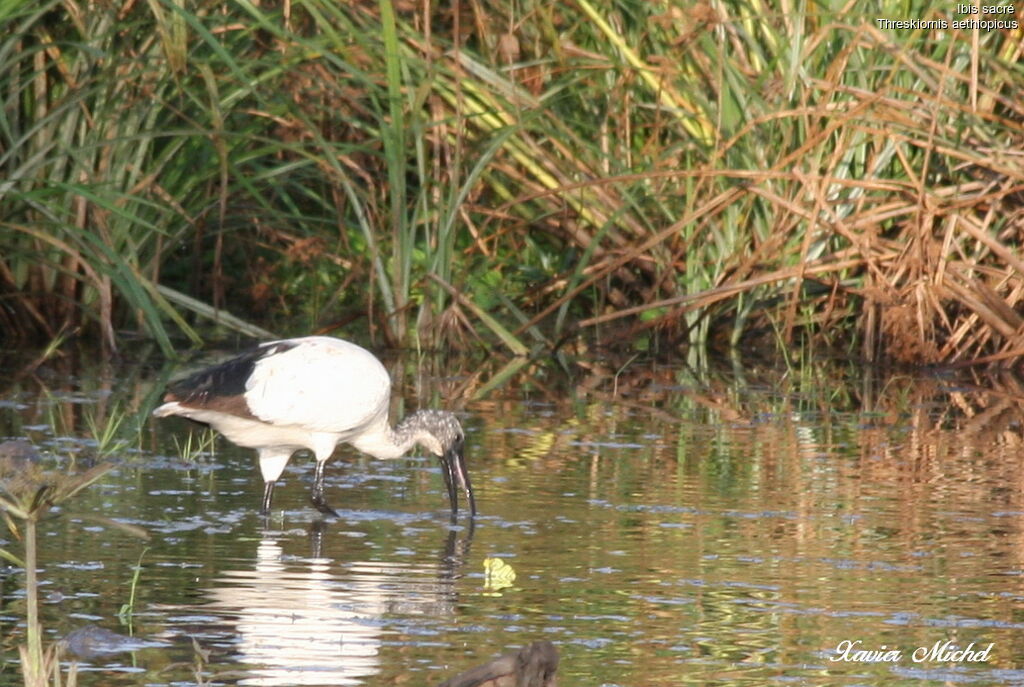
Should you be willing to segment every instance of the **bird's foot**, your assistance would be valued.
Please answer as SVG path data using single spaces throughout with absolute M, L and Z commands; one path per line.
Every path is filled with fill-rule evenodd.
M 339 514 L 330 506 L 326 502 L 322 495 L 314 494 L 311 500 L 313 505 L 320 513 L 333 517 L 339 517 Z

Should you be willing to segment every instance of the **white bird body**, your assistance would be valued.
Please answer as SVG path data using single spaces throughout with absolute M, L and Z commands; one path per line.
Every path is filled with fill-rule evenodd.
M 313 452 L 318 462 L 312 500 L 320 511 L 334 513 L 323 499 L 323 466 L 339 443 L 347 443 L 379 459 L 399 458 L 418 443 L 442 458 L 453 513 L 457 510 L 453 481 L 465 489 L 473 514 L 475 506 L 462 455 L 463 430 L 453 415 L 442 411 L 419 411 L 394 429 L 389 424 L 390 376 L 377 358 L 362 347 L 337 338 L 316 336 L 268 342 L 231 360 L 198 373 L 171 386 L 164 403 L 153 412 L 158 417 L 178 415 L 209 425 L 237 445 L 257 449 L 261 471 L 266 484 L 263 509 L 268 510 L 273 487 L 293 453 L 303 448 Z

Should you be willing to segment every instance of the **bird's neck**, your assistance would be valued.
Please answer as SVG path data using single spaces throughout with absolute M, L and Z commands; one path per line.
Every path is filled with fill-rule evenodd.
M 415 415 L 407 418 L 395 428 L 391 427 L 386 417 L 376 425 L 365 432 L 357 439 L 352 442 L 356 449 L 380 459 L 395 459 L 404 455 L 414 447 L 420 440 L 420 431 L 418 423 L 413 421 Z

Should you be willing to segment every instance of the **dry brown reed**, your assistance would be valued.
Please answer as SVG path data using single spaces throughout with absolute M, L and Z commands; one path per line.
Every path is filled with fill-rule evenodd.
M 343 4 L 306 0 L 279 7 L 239 3 L 231 16 L 198 14 L 157 2 L 110 9 L 132 19 L 135 33 L 110 31 L 104 14 L 89 15 L 94 52 L 76 52 L 73 25 L 60 47 L 40 38 L 53 29 L 44 15 L 19 16 L 22 37 L 7 42 L 7 92 L 39 91 L 36 111 L 11 97 L 7 120 L 23 125 L 0 142 L 13 181 L 0 189 L 6 236 L 0 236 L 0 324 L 51 335 L 90 327 L 113 347 L 117 328 L 131 326 L 170 347 L 173 333 L 198 341 L 202 320 L 253 336 L 267 332 L 228 311 L 281 333 L 334 331 L 366 314 L 370 336 L 395 344 L 457 347 L 494 338 L 515 355 L 576 340 L 694 350 L 771 347 L 791 358 L 823 349 L 908 363 L 1011 364 L 1024 352 L 1022 201 L 1024 197 L 1023 29 L 978 31 L 956 29 L 882 30 L 875 20 L 891 8 L 847 5 L 805 13 L 774 10 L 754 0 L 639 3 L 470 0 L 450 7 L 386 0 Z M 146 118 L 112 106 L 106 79 L 154 104 Z M 95 77 L 72 93 L 59 67 L 70 64 Z M 950 19 L 947 3 L 919 6 L 920 19 Z M 53 15 L 86 16 L 77 3 L 51 4 Z M 79 124 L 94 112 L 109 114 L 101 132 Z M 60 151 L 31 132 L 62 134 Z M 53 104 L 71 96 L 75 105 L 58 117 Z M 90 159 L 65 155 L 64 149 L 89 151 Z M 125 44 L 139 60 L 118 60 Z

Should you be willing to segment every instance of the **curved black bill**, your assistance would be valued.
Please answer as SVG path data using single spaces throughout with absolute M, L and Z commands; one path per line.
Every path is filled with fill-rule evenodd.
M 463 447 L 463 441 L 459 440 L 441 457 L 443 474 L 453 515 L 458 512 L 458 497 L 456 487 L 461 487 L 465 493 L 468 501 L 471 515 L 476 516 L 475 501 L 467 469 L 465 463 Z

